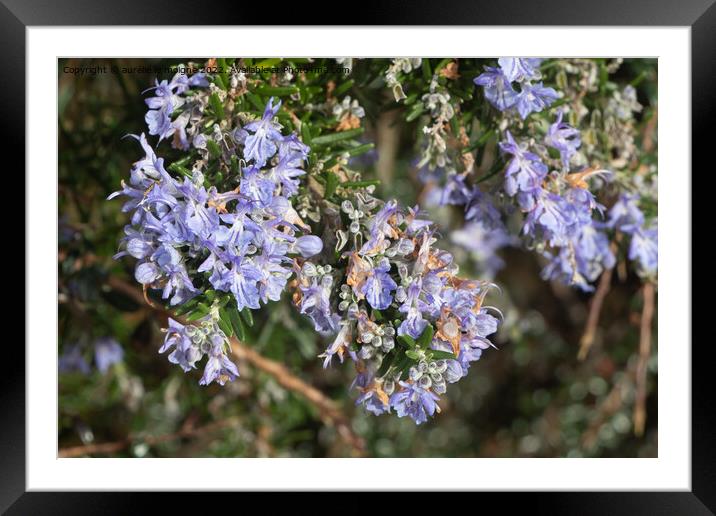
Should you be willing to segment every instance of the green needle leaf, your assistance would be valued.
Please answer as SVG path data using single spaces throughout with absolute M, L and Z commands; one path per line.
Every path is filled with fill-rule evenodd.
M 224 110 L 223 105 L 217 94 L 213 92 L 209 98 L 209 102 L 216 118 L 220 120 L 225 118 L 225 114 Z
M 365 129 L 361 127 L 362 128 L 358 128 L 345 131 L 337 132 L 313 138 L 312 142 L 314 146 L 328 145 L 350 139 L 360 135 L 364 133 Z

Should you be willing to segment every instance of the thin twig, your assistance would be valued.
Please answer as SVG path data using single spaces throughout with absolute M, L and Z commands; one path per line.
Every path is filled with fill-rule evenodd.
M 363 454 L 364 448 L 364 440 L 354 433 L 347 419 L 336 403 L 318 390 L 297 377 L 281 364 L 263 356 L 234 337 L 230 339 L 233 354 L 238 360 L 248 362 L 258 369 L 274 377 L 279 384 L 288 390 L 298 394 L 316 407 L 323 422 L 328 425 L 335 427 L 341 439 L 350 446 L 354 455 L 358 456 Z M 119 291 L 129 296 L 139 303 L 143 303 L 145 295 L 136 288 L 118 278 L 110 277 L 106 283 L 109 287 Z M 182 323 L 187 323 L 184 319 L 175 315 L 161 306 L 152 303 L 150 308 L 164 316 L 171 317 Z
M 653 283 L 648 282 L 643 285 L 643 306 L 641 318 L 639 356 L 637 365 L 636 376 L 636 396 L 633 416 L 634 432 L 636 436 L 641 437 L 644 433 L 646 418 L 646 400 L 647 368 L 651 350 L 651 344 L 652 322 L 654 311 L 655 299 L 655 288 Z
M 257 368 L 273 376 L 280 385 L 287 389 L 300 395 L 316 407 L 324 423 L 335 427 L 341 438 L 350 445 L 357 455 L 362 454 L 364 447 L 364 441 L 353 432 L 348 421 L 336 404 L 317 389 L 307 384 L 290 372 L 286 367 L 279 363 L 264 357 L 253 349 L 244 345 L 232 336 L 231 341 L 233 354 L 236 358 L 250 363 Z
M 578 354 L 578 359 L 583 361 L 589 352 L 594 341 L 599 322 L 600 315 L 604 300 L 610 289 L 613 269 L 609 268 L 602 273 L 598 286 L 591 303 L 588 317 L 584 332 L 580 340 L 580 348 Z
M 210 423 L 200 427 L 186 427 L 174 433 L 155 436 L 131 436 L 119 441 L 84 445 L 59 449 L 58 458 L 68 458 L 85 456 L 90 455 L 108 455 L 120 452 L 128 448 L 133 442 L 141 442 L 151 446 L 183 438 L 194 437 L 237 425 L 239 422 L 238 418 L 234 417 Z

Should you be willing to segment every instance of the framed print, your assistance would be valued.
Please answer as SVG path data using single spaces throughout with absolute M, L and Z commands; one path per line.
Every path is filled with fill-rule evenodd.
M 691 159 L 706 155 L 712 117 L 716 7 L 694 0 L 681 5 L 551 2 L 547 5 L 457 3 L 451 11 L 426 3 L 360 9 L 350 26 L 253 26 L 260 13 L 174 4 L 170 15 L 159 4 L 87 6 L 80 2 L 4 2 L 2 14 L 7 71 L 1 75 L 7 144 L 26 171 L 26 346 L 11 348 L 13 368 L 2 381 L 7 420 L 2 430 L 2 507 L 10 514 L 87 511 L 132 511 L 126 491 L 529 491 L 516 498 L 551 514 L 712 513 L 713 454 L 705 354 L 691 343 Z

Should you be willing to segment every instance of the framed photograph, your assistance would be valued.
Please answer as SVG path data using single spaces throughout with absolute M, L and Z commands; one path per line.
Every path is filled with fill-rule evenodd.
M 267 15 L 256 8 L 143 3 L 25 2 L 4 0 L 0 14 L 6 70 L 1 76 L 7 147 L 26 170 L 26 347 L 9 346 L 13 368 L 4 375 L 0 507 L 9 514 L 129 512 L 135 504 L 126 491 L 417 491 L 530 492 L 499 501 L 513 508 L 524 502 L 549 514 L 713 514 L 714 452 L 706 356 L 691 339 L 691 161 L 708 153 L 714 102 L 716 7 L 709 1 L 690 0 L 677 6 L 647 2 L 454 3 L 450 8 L 424 3 L 363 6 L 344 25 L 318 25 L 306 12 L 290 25 L 256 26 Z

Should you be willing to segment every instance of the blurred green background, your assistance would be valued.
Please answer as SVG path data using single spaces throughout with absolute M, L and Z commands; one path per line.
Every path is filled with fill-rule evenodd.
M 442 413 L 423 426 L 392 416 L 373 417 L 353 405 L 355 394 L 347 389 L 354 375 L 349 363 L 323 371 L 318 355 L 327 345 L 287 302 L 275 303 L 258 312 L 250 346 L 264 357 L 284 364 L 291 373 L 337 402 L 353 432 L 365 441 L 363 450 L 347 445 L 334 426 L 325 423 L 318 410 L 299 393 L 284 388 L 274 376 L 240 361 L 241 378 L 225 386 L 199 387 L 197 374 L 186 375 L 157 352 L 166 318 L 137 301 L 132 260 L 111 260 L 126 221 L 119 201 L 104 201 L 128 176 L 131 164 L 141 156 L 137 143 L 124 135 L 145 132 L 143 91 L 153 84 L 154 74 L 103 74 L 78 76 L 62 72 L 65 66 L 169 64 L 175 61 L 69 59 L 59 61 L 59 235 L 58 266 L 59 354 L 77 345 L 90 363 L 95 340 L 111 336 L 123 346 L 124 359 L 103 374 L 93 366 L 88 375 L 77 372 L 59 374 L 59 448 L 71 456 L 188 457 L 298 456 L 443 457 L 653 457 L 657 455 L 657 358 L 654 344 L 648 361 L 646 423 L 644 435 L 635 435 L 633 421 L 642 301 L 640 279 L 631 273 L 616 274 L 603 306 L 594 344 L 585 361 L 577 358 L 592 296 L 539 279 L 540 265 L 533 254 L 510 247 L 501 254 L 507 265 L 495 279 L 504 292 L 491 300 L 507 315 L 495 341 L 501 350 L 489 350 L 460 383 L 451 386 L 441 403 Z M 395 155 L 387 194 L 414 203 L 421 189 L 411 165 L 415 158 L 414 137 L 406 125 L 384 129 L 385 120 L 369 120 L 368 137 L 376 141 L 379 157 L 384 151 Z M 656 63 L 633 61 L 622 66 L 625 80 L 639 76 L 639 100 L 647 106 L 655 93 Z M 373 162 L 365 161 L 365 178 L 381 173 Z

